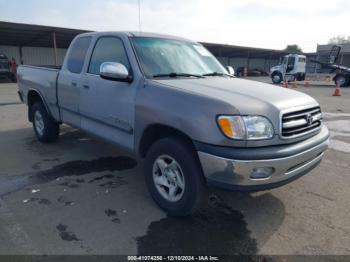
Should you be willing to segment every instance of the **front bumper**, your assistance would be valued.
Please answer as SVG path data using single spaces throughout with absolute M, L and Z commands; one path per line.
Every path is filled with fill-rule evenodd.
M 221 187 L 233 190 L 246 191 L 255 191 L 264 190 L 276 187 L 281 186 L 294 180 L 307 173 L 318 165 L 321 161 L 325 151 L 328 147 L 329 139 L 329 131 L 324 125 L 319 134 L 304 141 L 292 145 L 263 147 L 264 148 L 244 148 L 244 155 L 239 159 L 227 158 L 227 155 L 241 155 L 238 153 L 227 153 L 228 148 L 225 149 L 224 157 L 220 154 L 211 154 L 214 152 L 220 152 L 220 150 L 209 150 L 210 152 L 197 151 L 202 167 L 203 171 L 209 185 Z M 274 172 L 266 178 L 252 178 L 251 175 L 258 168 L 270 168 Z M 261 158 L 262 155 L 269 156 L 269 158 Z M 238 149 L 230 149 L 236 151 Z

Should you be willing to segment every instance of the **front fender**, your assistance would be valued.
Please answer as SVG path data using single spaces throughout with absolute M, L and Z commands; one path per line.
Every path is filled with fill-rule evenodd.
M 136 97 L 135 128 L 135 148 L 139 147 L 141 138 L 144 131 L 149 126 L 155 124 L 159 124 L 174 128 L 185 134 L 194 141 L 199 141 L 204 143 L 231 146 L 244 146 L 246 142 L 240 141 L 233 141 L 228 139 L 223 136 L 218 127 L 216 121 L 218 114 L 231 114 L 235 115 L 239 114 L 238 110 L 231 105 L 222 101 L 205 95 L 200 95 L 176 88 L 149 81 L 144 88 L 140 89 Z

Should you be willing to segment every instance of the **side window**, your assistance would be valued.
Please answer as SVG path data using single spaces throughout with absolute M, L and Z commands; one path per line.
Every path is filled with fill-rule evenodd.
M 289 57 L 286 71 L 287 73 L 293 70 L 294 69 L 295 61 L 295 57 Z
M 292 67 L 293 65 L 294 67 L 295 61 L 295 57 L 289 57 L 288 64 L 288 66 Z
M 284 57 L 282 63 L 283 64 L 287 64 L 287 57 Z
M 68 58 L 67 67 L 68 70 L 73 73 L 81 73 L 84 63 L 85 58 L 91 41 L 91 37 L 80 37 L 74 42 Z
M 129 61 L 128 60 L 127 55 L 122 42 L 119 38 L 113 37 L 103 37 L 98 40 L 95 46 L 90 62 L 88 73 L 98 75 L 100 72 L 100 67 L 102 63 L 107 62 L 117 62 L 122 64 L 128 69 L 130 69 Z

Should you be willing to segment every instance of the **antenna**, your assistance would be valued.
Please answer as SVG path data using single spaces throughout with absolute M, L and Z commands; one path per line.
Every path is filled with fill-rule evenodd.
M 138 11 L 139 25 L 139 30 L 141 33 L 141 0 L 138 0 Z

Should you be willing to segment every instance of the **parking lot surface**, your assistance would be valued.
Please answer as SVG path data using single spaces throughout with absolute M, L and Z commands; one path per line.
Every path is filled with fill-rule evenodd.
M 37 141 L 27 118 L 26 106 L 19 103 L 16 84 L 0 83 L 0 254 L 217 254 L 255 254 L 278 255 L 299 254 L 350 255 L 350 88 L 343 88 L 341 97 L 333 97 L 334 86 L 324 86 L 300 87 L 296 90 L 310 94 L 320 102 L 324 113 L 324 121 L 331 131 L 330 147 L 322 163 L 310 173 L 296 181 L 283 187 L 269 191 L 250 194 L 211 190 L 219 198 L 191 217 L 181 218 L 169 217 L 155 205 L 146 188 L 142 172 L 143 162 L 117 148 L 100 141 L 70 127 L 62 126 L 60 139 L 54 144 L 42 144 Z M 268 78 L 254 79 L 269 82 Z

